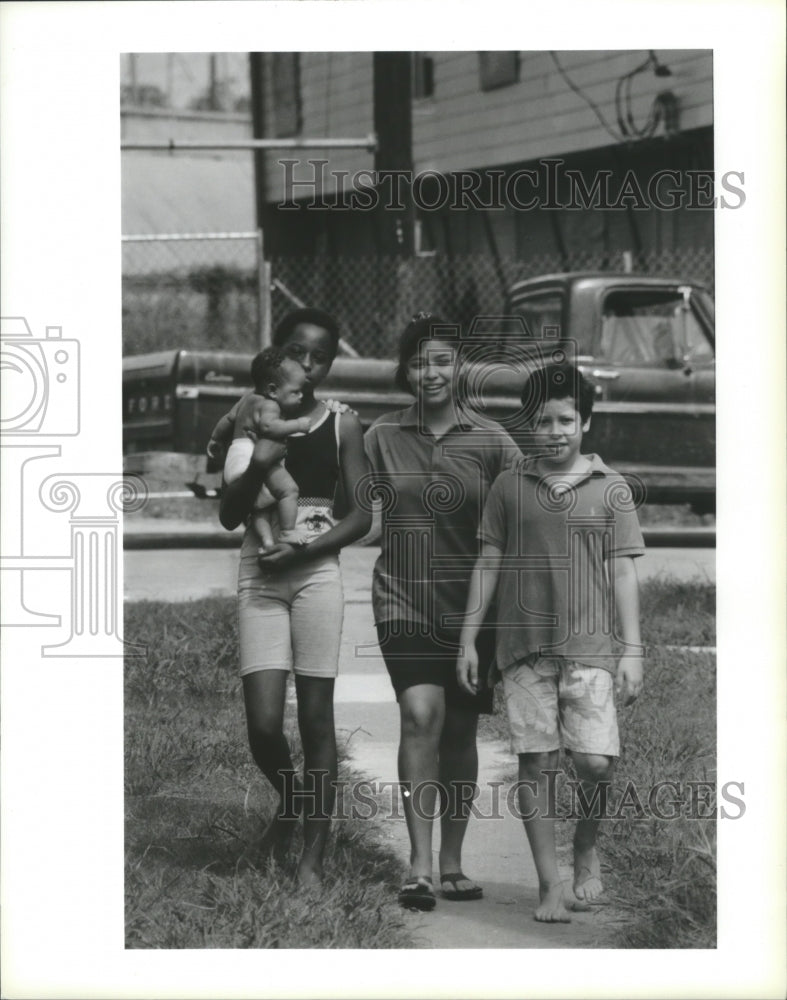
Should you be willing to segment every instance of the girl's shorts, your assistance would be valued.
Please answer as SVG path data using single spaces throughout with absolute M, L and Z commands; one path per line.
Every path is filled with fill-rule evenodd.
M 607 669 L 581 664 L 559 656 L 555 657 L 539 657 L 532 662 L 517 664 L 502 670 L 503 688 L 511 734 L 512 753 L 541 753 L 559 749 L 562 741 L 565 749 L 577 752 L 615 757 L 619 755 L 619 739 L 614 698 L 614 677 Z
M 481 629 L 476 644 L 479 656 L 479 680 L 483 686 L 477 695 L 471 696 L 460 687 L 456 678 L 456 667 L 459 650 L 459 633 L 411 625 L 400 621 L 377 622 L 378 642 L 398 701 L 403 691 L 410 687 L 422 684 L 438 685 L 444 687 L 446 704 L 471 709 L 481 714 L 493 714 L 493 690 L 486 682 L 494 656 L 494 635 L 492 630 Z
M 261 670 L 293 670 L 297 675 L 332 678 L 337 676 L 344 607 L 344 597 L 338 557 L 331 556 L 276 574 L 262 572 L 257 563 L 257 546 L 244 544 L 241 554 L 238 589 L 238 606 L 240 645 L 240 676 Z

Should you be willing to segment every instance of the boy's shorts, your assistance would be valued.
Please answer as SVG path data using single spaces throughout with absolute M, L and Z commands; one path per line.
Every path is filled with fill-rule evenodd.
M 533 661 L 514 665 L 502 670 L 503 688 L 510 728 L 512 752 L 517 754 L 547 752 L 559 749 L 562 742 L 565 749 L 577 752 L 617 757 L 619 753 L 619 739 L 614 696 L 614 677 L 605 668 L 583 665 L 562 657 L 539 657 Z

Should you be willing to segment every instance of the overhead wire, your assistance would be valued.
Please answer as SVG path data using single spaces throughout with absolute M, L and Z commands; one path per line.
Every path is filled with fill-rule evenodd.
M 631 87 L 634 77 L 652 65 L 659 67 L 652 50 L 646 60 L 632 70 L 618 78 L 615 87 L 615 109 L 618 131 L 609 124 L 598 106 L 571 78 L 562 65 L 555 51 L 550 51 L 550 55 L 559 73 L 568 86 L 590 107 L 605 130 L 619 143 L 652 137 L 662 119 L 664 112 L 659 94 L 653 101 L 647 119 L 642 127 L 637 126 L 633 116 Z M 668 69 L 664 74 L 657 72 L 657 75 L 669 75 Z
M 561 64 L 555 51 L 550 51 L 550 55 L 556 66 L 558 71 L 569 87 L 589 105 L 604 128 L 617 142 L 624 142 L 626 137 L 625 133 L 619 134 L 609 125 L 595 102 L 578 87 L 569 76 Z

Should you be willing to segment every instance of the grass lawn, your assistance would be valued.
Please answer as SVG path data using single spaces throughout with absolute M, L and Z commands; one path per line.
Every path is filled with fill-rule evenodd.
M 275 806 L 272 794 L 250 758 L 246 743 L 242 701 L 236 671 L 238 657 L 234 599 L 213 598 L 184 604 L 145 602 L 126 605 L 125 638 L 148 645 L 148 657 L 127 659 L 125 676 L 126 892 L 126 943 L 128 948 L 287 947 L 412 948 L 395 898 L 403 871 L 400 861 L 379 845 L 375 821 L 348 819 L 335 823 L 326 863 L 326 885 L 318 901 L 295 890 L 290 872 L 259 863 L 254 847 Z M 600 844 L 607 895 L 621 919 L 617 942 L 621 947 L 688 948 L 715 947 L 716 886 L 715 863 L 715 655 L 695 648 L 715 646 L 714 586 L 655 579 L 642 586 L 642 622 L 648 651 L 645 694 L 633 707 L 621 711 L 622 748 L 612 796 L 613 808 L 630 781 L 637 790 L 645 809 L 631 805 L 604 825 Z M 675 819 L 654 818 L 646 800 L 654 784 L 677 781 L 683 790 Z M 480 736 L 508 739 L 504 711 L 498 702 L 498 714 L 482 718 Z M 687 782 L 704 782 L 699 809 L 711 818 L 687 817 Z M 573 822 L 557 825 L 562 860 L 569 859 Z M 568 788 L 562 784 L 558 808 L 568 812 Z M 298 740 L 289 723 L 298 766 Z M 659 801 L 668 810 L 669 793 Z
M 388 948 L 413 946 L 405 932 L 395 894 L 402 876 L 400 861 L 377 845 L 373 821 L 348 819 L 335 823 L 326 861 L 327 879 L 319 899 L 295 890 L 291 872 L 258 861 L 254 848 L 276 801 L 251 759 L 245 740 L 245 723 L 237 669 L 238 660 L 235 599 L 208 599 L 180 605 L 151 602 L 126 605 L 125 638 L 148 645 L 148 657 L 127 659 L 125 670 L 126 900 L 126 946 L 130 948 L 223 948 L 286 947 Z M 296 766 L 301 763 L 292 719 L 290 726 Z
M 621 917 L 617 944 L 622 947 L 653 948 L 713 948 L 716 943 L 716 654 L 696 648 L 715 646 L 715 586 L 655 579 L 641 585 L 643 640 L 648 647 L 644 693 L 634 705 L 620 711 L 621 751 L 610 799 L 612 817 L 602 826 L 599 843 L 607 897 Z M 507 741 L 508 737 L 500 685 L 496 690 L 496 715 L 482 718 L 480 734 Z M 574 822 L 556 824 L 561 860 L 570 865 Z M 666 786 L 655 798 L 656 809 L 669 818 L 654 816 L 647 798 L 658 782 L 677 782 L 682 792 Z M 568 813 L 572 807 L 567 784 L 558 782 L 558 813 Z M 575 778 L 569 760 L 563 759 L 568 774 Z M 698 798 L 692 809 L 691 794 Z

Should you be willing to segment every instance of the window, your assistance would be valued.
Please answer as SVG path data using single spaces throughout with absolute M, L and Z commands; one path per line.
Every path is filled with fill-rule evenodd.
M 685 357 L 687 361 L 698 363 L 711 363 L 714 358 L 714 351 L 697 317 L 691 310 L 686 313 L 686 334 Z
M 557 345 L 561 340 L 563 302 L 561 293 L 556 291 L 529 296 L 514 303 L 512 312 L 524 320 L 528 336 L 535 339 L 553 341 Z
M 137 106 L 163 108 L 167 106 L 167 97 L 158 86 L 142 84 L 143 85 L 121 85 L 121 104 L 125 106 L 132 105 Z
M 412 98 L 417 99 L 432 97 L 434 93 L 434 59 L 422 53 L 414 52 L 412 56 Z
M 273 79 L 273 111 L 275 136 L 280 138 L 298 135 L 302 127 L 299 52 L 274 52 L 272 61 Z
M 481 90 L 488 91 L 513 84 L 519 82 L 519 52 L 493 51 L 489 52 L 479 52 L 479 70 Z
M 166 109 L 176 116 L 180 112 L 209 112 L 215 114 L 248 115 L 250 110 L 248 58 L 246 53 L 149 53 L 126 53 L 121 66 L 121 102 L 124 112 L 133 108 Z
M 685 311 L 682 297 L 644 292 L 610 293 L 604 304 L 600 350 L 601 357 L 610 363 L 625 366 L 646 366 L 668 368 L 682 368 L 685 359 L 699 361 L 712 359 L 712 348 L 696 316 L 690 309 Z

